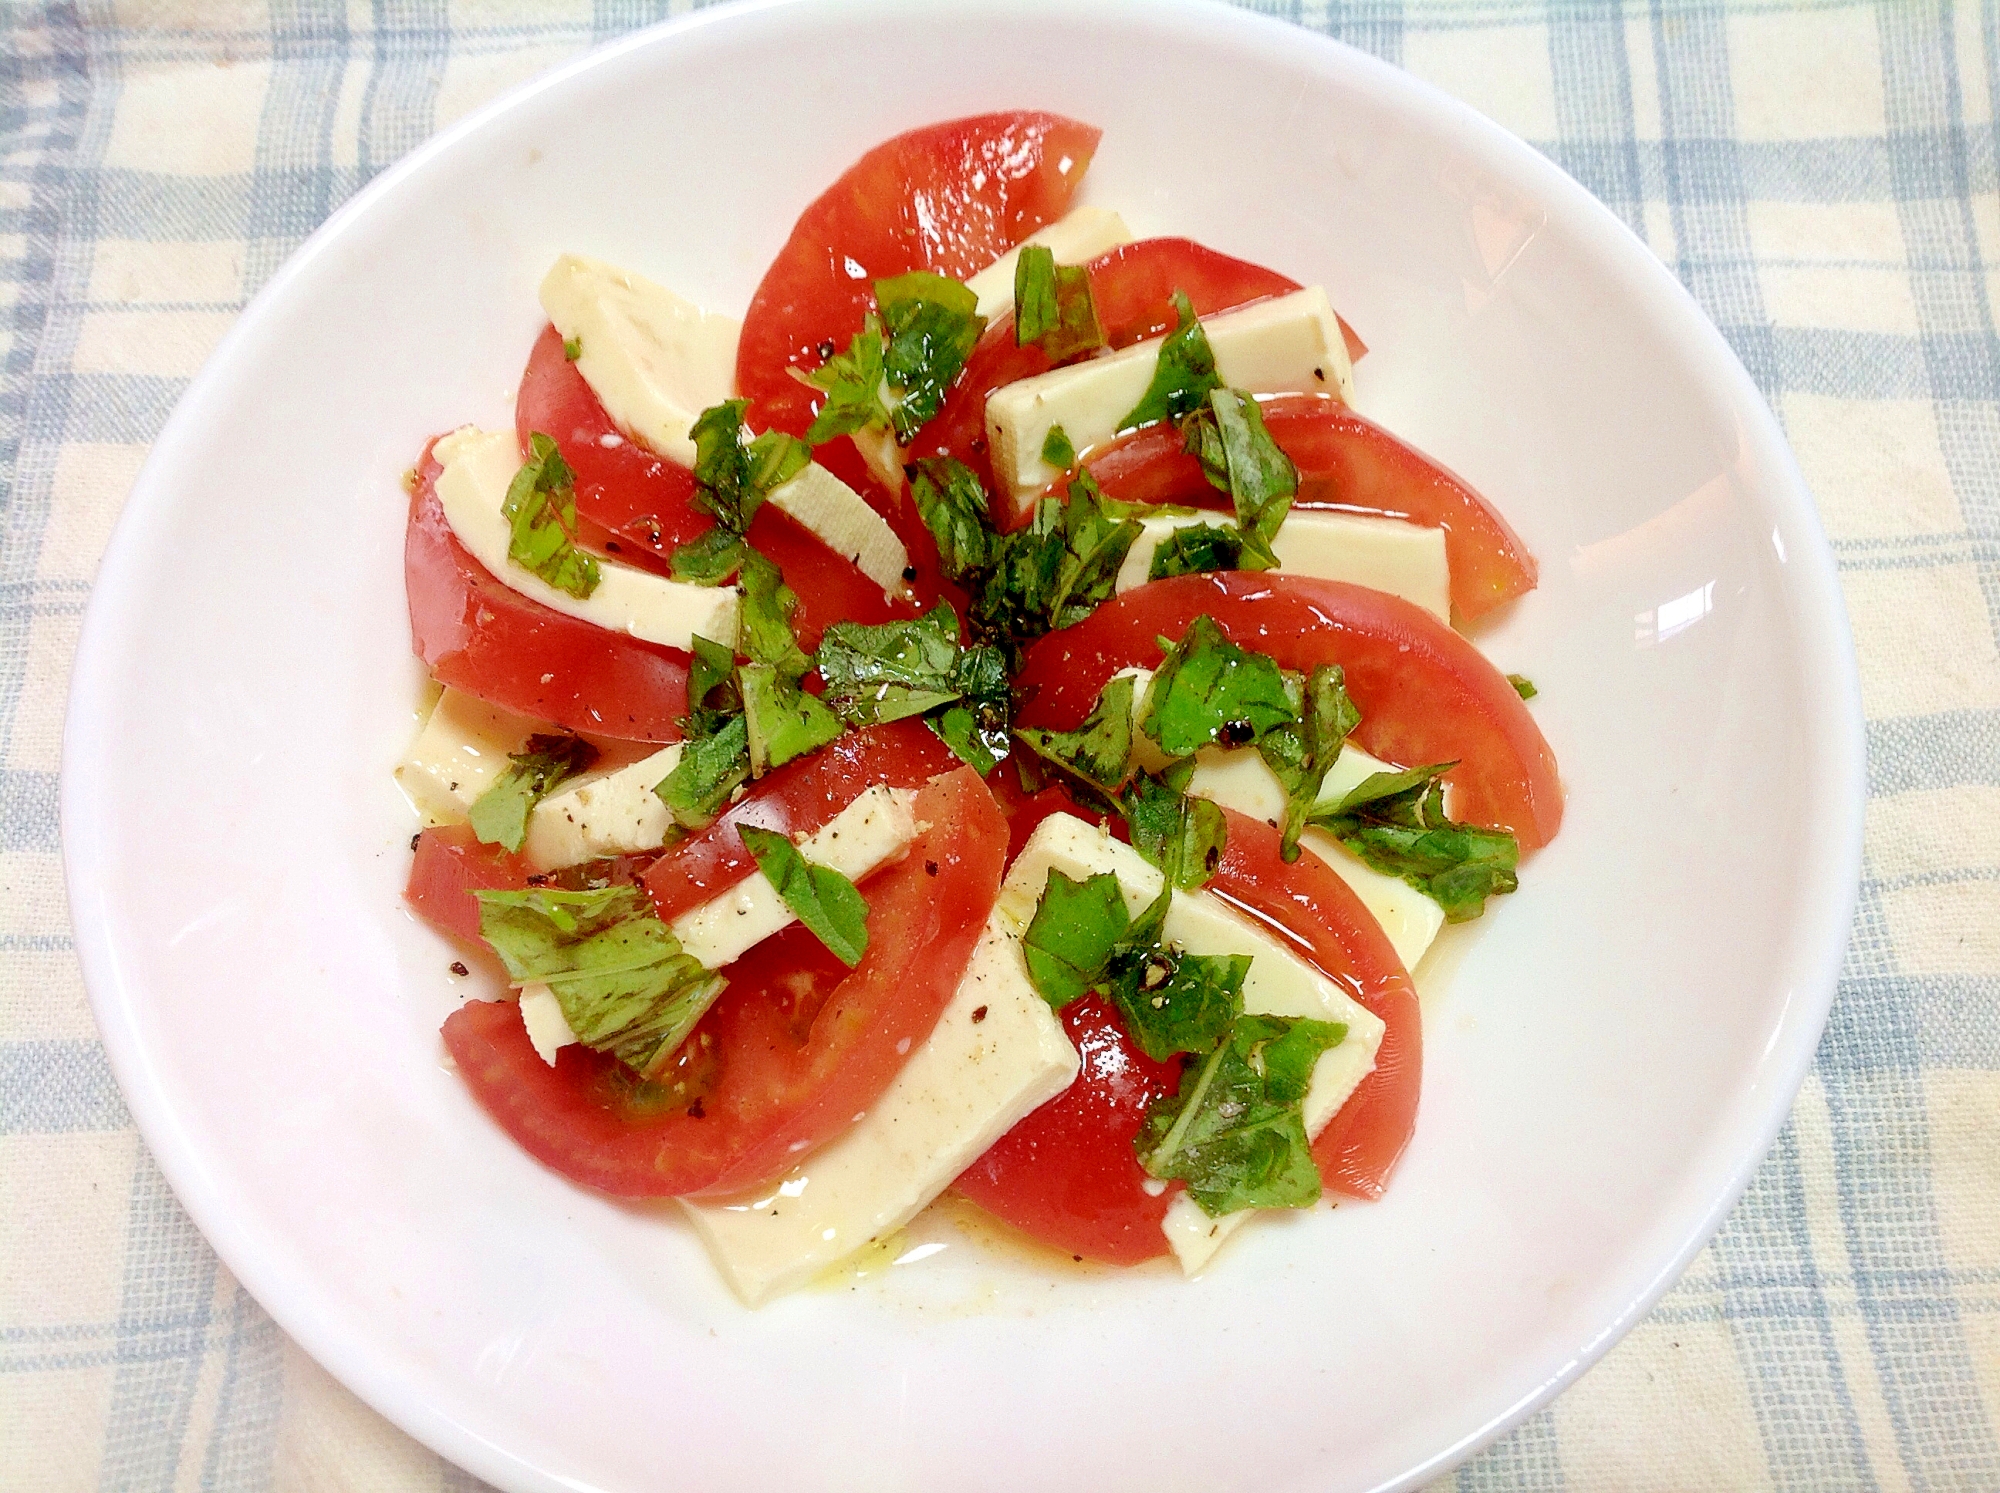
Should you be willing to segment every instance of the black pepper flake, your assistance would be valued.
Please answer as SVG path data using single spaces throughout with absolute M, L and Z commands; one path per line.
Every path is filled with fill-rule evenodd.
M 705 1111 L 702 1099 L 698 1098 L 688 1107 L 686 1112 L 691 1119 L 705 1119 Z
M 972 451 L 979 454 L 984 454 L 988 448 L 988 441 L 984 435 L 974 437 L 968 444 Z
M 1221 726 L 1218 738 L 1224 746 L 1237 747 L 1248 744 L 1255 737 L 1255 727 L 1248 719 L 1238 719 L 1226 722 Z
M 421 831 L 412 835 L 410 839 L 409 846 L 413 853 L 418 849 L 421 838 Z
M 822 360 L 833 358 L 837 350 L 837 343 L 829 337 L 817 344 L 815 350 Z
M 1319 367 L 1315 367 L 1313 373 L 1316 380 L 1324 381 L 1325 377 L 1323 369 Z
M 925 864 L 925 871 L 928 876 L 934 877 L 939 874 L 939 867 L 937 862 L 933 860 L 927 860 Z
M 1079 1254 L 1073 1254 L 1072 1258 L 1074 1262 L 1081 1263 L 1084 1257 Z
M 550 885 L 552 877 L 544 873 L 538 873 L 529 875 L 527 881 L 528 886 L 539 887 Z
M 972 1011 L 970 1019 L 975 1024 L 983 1022 L 989 1011 L 989 1006 L 983 1005 Z
M 616 540 L 606 540 L 605 545 L 607 552 L 615 554 L 622 552 L 620 546 Z
M 449 967 L 452 974 L 463 978 L 469 974 L 469 967 L 462 961 L 453 961 Z
M 907 582 L 912 582 L 917 578 L 918 570 L 915 565 L 906 565 L 902 571 L 902 578 Z

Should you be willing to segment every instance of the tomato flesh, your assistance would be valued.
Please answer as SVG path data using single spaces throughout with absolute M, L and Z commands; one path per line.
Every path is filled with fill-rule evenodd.
M 1534 588 L 1538 575 L 1535 559 L 1497 510 L 1461 479 L 1335 399 L 1317 394 L 1279 395 L 1261 402 L 1267 430 L 1299 469 L 1299 489 L 1293 508 L 1393 517 L 1444 531 L 1453 609 L 1462 618 L 1472 620 Z M 1144 428 L 1092 452 L 1083 463 L 1107 496 L 1131 502 L 1226 507 L 1228 498 L 1208 482 L 1174 426 Z
M 638 741 L 666 742 L 680 739 L 679 718 L 686 714 L 687 655 L 569 617 L 506 587 L 466 551 L 450 528 L 434 489 L 440 467 L 427 447 L 419 463 L 406 536 L 405 577 L 414 650 L 438 682 L 515 713 L 546 721 L 573 732 Z
M 476 1099 L 524 1150 L 576 1182 L 619 1196 L 735 1195 L 769 1182 L 852 1124 L 892 1080 L 910 1050 L 924 1042 L 954 991 L 998 893 L 1006 841 L 1005 820 L 975 773 L 962 768 L 921 789 L 915 811 L 925 829 L 904 860 L 865 881 L 870 939 L 861 963 L 851 973 L 837 965 L 802 928 L 766 941 L 727 969 L 731 984 L 689 1039 L 691 1052 L 713 1054 L 714 1069 L 695 1105 L 667 1104 L 625 1079 L 614 1060 L 578 1047 L 563 1048 L 553 1068 L 535 1054 L 514 1004 L 469 1003 L 446 1020 L 444 1039 Z
M 827 345 L 843 351 L 873 306 L 873 281 L 922 268 L 962 280 L 984 268 L 1035 230 L 1061 216 L 1093 155 L 1102 131 L 1058 115 L 1018 110 L 953 120 L 912 131 L 872 148 L 805 210 L 757 289 L 745 317 L 738 355 L 738 388 L 752 403 L 752 424 L 803 434 L 815 412 L 818 393 L 795 381 L 789 370 L 817 368 L 828 356 Z
M 754 871 L 756 863 L 742 843 L 739 828 L 746 825 L 778 832 L 797 841 L 825 826 L 871 784 L 914 789 L 959 766 L 959 758 L 920 720 L 908 719 L 845 734 L 824 749 L 769 773 L 708 826 L 681 841 L 650 867 L 642 879 L 662 919 L 669 921 L 729 889 Z
M 666 575 L 673 549 L 713 527 L 713 519 L 693 506 L 693 473 L 622 435 L 565 351 L 559 331 L 547 326 L 534 345 L 516 398 L 516 426 L 525 451 L 531 433 L 549 434 L 576 475 L 577 541 L 584 548 Z M 813 649 L 827 625 L 843 619 L 872 624 L 917 614 L 917 600 L 891 601 L 879 586 L 786 513 L 767 502 L 755 514 L 747 537 L 755 548 L 778 566 L 799 600 L 791 620 L 804 648 Z
M 1158 637 L 1179 638 L 1197 617 L 1206 614 L 1238 645 L 1271 655 L 1283 667 L 1303 671 L 1328 663 L 1339 663 L 1362 719 L 1353 736 L 1362 749 L 1403 766 L 1457 761 L 1447 777 L 1456 818 L 1512 830 L 1524 850 L 1535 850 L 1555 836 L 1563 814 L 1563 795 L 1552 752 L 1513 686 L 1471 643 L 1426 611 L 1397 597 L 1351 584 L 1277 572 L 1219 572 L 1153 581 L 1116 597 L 1081 623 L 1041 639 L 1029 649 L 1016 683 L 1024 724 L 1071 727 L 1083 718 L 1110 677 L 1123 667 L 1155 667 L 1163 656 Z
M 419 834 L 404 897 L 412 909 L 436 929 L 463 940 L 478 940 L 481 935 L 479 904 L 474 893 L 480 890 L 513 890 L 527 887 L 530 870 L 525 860 L 501 846 L 482 844 L 468 825 L 429 827 Z

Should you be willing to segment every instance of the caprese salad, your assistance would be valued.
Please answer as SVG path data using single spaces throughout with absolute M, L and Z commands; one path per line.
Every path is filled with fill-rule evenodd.
M 422 817 L 406 897 L 486 986 L 445 1021 L 442 1038 L 476 1101 L 523 1149 L 579 1185 L 622 1197 L 677 1198 L 735 1291 L 755 1305 L 908 1223 L 947 1188 L 1070 1256 L 1126 1264 L 1172 1254 L 1190 1274 L 1260 1211 L 1379 1196 L 1416 1122 L 1423 1041 L 1411 970 L 1444 923 L 1475 918 L 1560 825 L 1563 793 L 1521 677 L 1501 674 L 1456 628 L 1533 589 L 1535 560 L 1481 495 L 1354 410 L 1352 363 L 1364 350 L 1323 289 L 1182 238 L 1134 238 L 1116 212 L 1071 204 L 1100 132 L 1049 113 L 1013 112 L 935 124 L 877 146 L 806 209 L 738 324 L 624 268 L 565 253 L 539 288 L 548 323 L 529 354 L 511 429 L 459 428 L 430 442 L 409 476 L 406 582 L 414 647 L 440 692 L 397 776 Z

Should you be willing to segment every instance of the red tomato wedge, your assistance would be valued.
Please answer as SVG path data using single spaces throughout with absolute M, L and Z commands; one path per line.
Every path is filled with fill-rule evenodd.
M 561 334 L 546 326 L 532 350 L 516 401 L 517 432 L 525 450 L 531 432 L 550 435 L 575 473 L 579 545 L 665 575 L 673 548 L 712 528 L 713 520 L 693 506 L 693 473 L 622 436 L 574 364 L 564 355 Z M 757 513 L 748 531 L 751 544 L 778 566 L 800 600 L 792 620 L 805 648 L 814 648 L 827 625 L 843 619 L 872 624 L 917 613 L 915 602 L 891 602 L 880 587 L 783 511 L 767 503 Z
M 1300 483 L 1294 508 L 1387 516 L 1443 530 L 1451 576 L 1451 602 L 1458 615 L 1468 621 L 1535 588 L 1538 572 L 1534 557 L 1495 508 L 1463 480 L 1333 398 L 1320 394 L 1278 395 L 1261 403 L 1267 429 L 1298 468 Z M 1144 428 L 1092 452 L 1083 463 L 1107 496 L 1133 502 L 1225 507 L 1228 499 L 1208 482 L 1175 427 L 1162 425 Z
M 959 765 L 959 758 L 920 720 L 908 719 L 845 734 L 823 749 L 769 773 L 723 811 L 715 822 L 678 843 L 650 867 L 642 879 L 662 919 L 669 921 L 724 892 L 755 870 L 755 861 L 743 845 L 738 827 L 746 825 L 782 833 L 796 841 L 826 825 L 872 784 L 916 789 Z
M 638 741 L 669 742 L 680 738 L 678 719 L 686 713 L 687 655 L 571 618 L 506 587 L 465 550 L 451 530 L 433 488 L 441 469 L 427 447 L 419 463 L 406 536 L 405 577 L 414 651 L 438 681 L 500 707 L 577 732 Z
M 1375 1065 L 1314 1143 L 1313 1151 L 1327 1189 L 1355 1198 L 1376 1199 L 1413 1133 L 1421 1088 L 1422 1044 L 1421 1015 L 1415 988 L 1380 925 L 1337 873 L 1309 853 L 1288 866 L 1280 856 L 1280 832 L 1261 822 L 1227 810 L 1228 836 L 1223 860 L 1207 888 L 1264 926 L 1386 1024 Z
M 1563 795 L 1552 752 L 1513 686 L 1471 643 L 1421 608 L 1385 593 L 1345 583 L 1273 572 L 1221 572 L 1154 581 L 1122 594 L 1074 627 L 1046 636 L 1031 647 L 1015 682 L 1024 724 L 1071 727 L 1082 719 L 1111 675 L 1127 666 L 1155 667 L 1163 655 L 1157 637 L 1179 638 L 1196 617 L 1207 613 L 1236 644 L 1268 654 L 1286 668 L 1305 671 L 1325 662 L 1343 665 L 1349 692 L 1363 716 L 1354 738 L 1366 751 L 1401 766 L 1458 761 L 1446 781 L 1453 791 L 1453 813 L 1463 820 L 1510 829 L 1527 851 L 1552 839 L 1562 821 Z
M 1080 1057 L 1080 1073 L 1069 1088 L 1019 1122 L 955 1181 L 955 1190 L 1002 1220 L 1056 1249 L 1107 1263 L 1130 1265 L 1168 1252 L 1161 1224 L 1172 1194 L 1149 1195 L 1142 1189 L 1147 1177 L 1134 1156 L 1133 1141 L 1152 1103 L 1178 1089 L 1179 1061 L 1154 1062 L 1129 1041 L 1113 1006 L 1092 994 L 1072 1003 L 1061 1013 L 1064 1026 Z
M 799 927 L 766 941 L 727 969 L 731 984 L 689 1040 L 713 1065 L 695 1106 L 665 1105 L 612 1059 L 573 1045 L 562 1050 L 553 1068 L 536 1055 L 513 1003 L 469 1003 L 444 1023 L 445 1042 L 477 1100 L 522 1148 L 574 1181 L 620 1196 L 735 1195 L 769 1182 L 853 1123 L 890 1082 L 911 1050 L 925 1041 L 955 989 L 997 895 L 1006 844 L 1006 821 L 975 773 L 961 768 L 922 789 L 915 809 L 926 826 L 904 860 L 865 881 L 870 940 L 860 964 L 849 973 Z
M 814 369 L 828 357 L 827 343 L 843 351 L 873 304 L 873 280 L 922 269 L 962 279 L 984 268 L 1031 233 L 1063 214 L 1094 153 L 1101 130 L 1054 114 L 1018 110 L 947 121 L 903 134 L 871 149 L 807 208 L 756 290 L 745 318 L 738 353 L 738 389 L 753 401 L 751 423 L 803 435 L 813 416 L 818 393 L 794 380 L 790 368 Z
M 530 870 L 525 860 L 500 846 L 481 843 L 468 824 L 427 828 L 418 837 L 404 897 L 412 909 L 438 930 L 469 941 L 481 938 L 479 905 L 473 894 L 479 890 L 507 890 L 527 887 Z

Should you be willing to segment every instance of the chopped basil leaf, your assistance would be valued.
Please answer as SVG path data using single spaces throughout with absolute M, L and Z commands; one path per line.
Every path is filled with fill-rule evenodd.
M 1162 871 L 1170 884 L 1192 891 L 1201 887 L 1214 875 L 1226 846 L 1227 820 L 1222 808 L 1207 799 L 1191 797 L 1184 793 L 1185 775 L 1170 770 L 1166 775 L 1137 774 L 1116 802 L 1128 824 L 1133 848 Z
M 1175 529 L 1156 547 L 1148 572 L 1148 580 L 1159 580 L 1181 575 L 1228 570 L 1259 570 L 1272 567 L 1273 559 L 1260 547 L 1247 544 L 1241 530 L 1224 523 L 1186 525 Z
M 660 1073 L 726 983 L 686 953 L 637 887 L 621 885 L 594 890 L 572 891 L 543 888 L 477 892 L 482 933 L 517 983 L 543 982 L 552 990 L 574 1035 L 589 1048 L 609 1052 L 648 1079 Z
M 694 506 L 716 518 L 721 526 L 740 536 L 746 529 L 763 499 L 751 479 L 750 462 L 742 442 L 742 419 L 750 401 L 736 398 L 707 408 L 696 417 L 689 430 L 696 444 Z
M 935 720 L 941 736 L 960 756 L 984 774 L 1011 752 L 1012 693 L 1004 653 L 995 646 L 979 645 L 964 649 L 954 669 L 954 680 L 961 702 L 946 709 Z
M 1299 722 L 1267 732 L 1256 744 L 1265 762 L 1285 789 L 1288 803 L 1280 855 L 1288 862 L 1297 859 L 1299 834 L 1316 806 L 1321 783 L 1336 761 L 1346 739 L 1361 719 L 1344 686 L 1344 671 L 1339 665 L 1321 665 L 1306 679 Z
M 677 824 L 689 830 L 710 824 L 736 789 L 749 778 L 751 769 L 746 717 L 738 712 L 719 722 L 711 733 L 688 739 L 673 770 L 653 790 L 668 807 Z
M 1227 474 L 1225 490 L 1231 494 L 1240 531 L 1248 547 L 1274 564 L 1269 547 L 1288 513 L 1297 490 L 1297 468 L 1269 434 L 1256 399 L 1244 392 L 1219 388 L 1209 394 L 1208 411 L 1215 424 Z
M 985 327 L 985 319 L 976 313 L 977 295 L 959 282 L 931 272 L 916 271 L 875 283 L 876 296 L 887 335 L 883 370 L 896 395 L 888 413 L 898 440 L 905 443 L 936 414 Z
M 937 543 L 942 573 L 954 582 L 989 567 L 997 540 L 988 520 L 989 501 L 982 484 L 970 468 L 952 458 L 927 458 L 917 461 L 911 489 L 919 514 Z
M 1078 882 L 1051 868 L 1041 898 L 1022 940 L 1030 980 L 1049 1005 L 1059 1009 L 1078 999 L 1103 980 L 1120 945 L 1132 927 L 1116 874 L 1103 872 Z
M 982 776 L 988 775 L 1003 758 L 993 751 L 986 734 L 980 728 L 977 714 L 964 704 L 954 704 L 925 718 L 925 722 L 950 749 Z
M 1322 1184 L 1304 1127 L 1303 1104 L 1318 1057 L 1346 1038 L 1343 1023 L 1246 1014 L 1235 1021 L 1226 1039 L 1199 1063 L 1190 1063 L 1183 1071 L 1178 1094 L 1155 1102 L 1133 1144 L 1142 1167 L 1157 1179 L 1186 1181 L 1189 1195 L 1212 1218 L 1252 1207 L 1307 1207 L 1319 1198 Z
M 1140 727 L 1171 758 L 1187 757 L 1206 745 L 1245 746 L 1270 730 L 1296 722 L 1299 708 L 1279 666 L 1267 656 L 1242 649 L 1227 639 L 1212 618 L 1200 615 L 1157 667 Z
M 1080 353 L 1105 345 L 1105 336 L 1097 314 L 1088 273 L 1083 266 L 1057 266 L 1052 251 L 1043 246 L 1024 245 L 1017 256 L 1015 279 L 1016 346 L 1039 344 L 1053 363 L 1061 363 Z M 1065 465 L 1045 456 L 1051 465 Z
M 766 431 L 755 436 L 745 449 L 751 488 L 763 498 L 796 476 L 811 462 L 811 446 L 799 438 L 780 431 Z
M 1173 294 L 1178 327 L 1163 340 L 1151 383 L 1138 405 L 1118 422 L 1119 432 L 1187 415 L 1200 407 L 1210 391 L 1220 387 L 1213 352 L 1187 296 L 1177 289 Z
M 870 313 L 844 353 L 838 353 L 805 377 L 809 384 L 825 392 L 827 397 L 804 436 L 813 447 L 868 427 L 888 425 L 890 415 L 884 402 L 886 379 L 881 318 Z
M 600 572 L 596 558 L 574 547 L 576 512 L 573 474 L 551 437 L 537 432 L 530 436 L 532 457 L 513 477 L 501 509 L 510 526 L 508 557 L 553 587 L 581 600 L 589 597 L 599 584 Z
M 735 657 L 731 649 L 717 642 L 696 634 L 691 640 L 691 657 L 687 688 L 690 715 L 682 722 L 684 734 L 691 737 L 708 735 L 719 729 L 727 717 L 741 713 L 741 700 L 734 683 Z
M 1311 824 L 1332 834 L 1375 870 L 1399 877 L 1440 904 L 1448 921 L 1463 922 L 1482 915 L 1487 897 L 1517 890 L 1518 841 L 1507 831 L 1457 823 L 1445 815 L 1442 776 L 1455 762 L 1407 770 L 1372 774 L 1330 810 L 1312 815 Z
M 1115 518 L 1098 499 L 1096 485 L 1084 473 L 1070 483 L 1067 502 L 1048 497 L 1041 499 L 1028 526 L 997 539 L 993 567 L 982 577 L 973 602 L 974 625 L 1019 642 L 1078 623 L 1114 594 L 1117 573 L 1142 528 L 1136 520 Z
M 1109 681 L 1089 715 L 1075 730 L 1019 729 L 1015 737 L 1037 755 L 1105 793 L 1115 795 L 1128 777 L 1132 745 L 1132 719 L 1134 680 L 1127 675 Z
M 778 566 L 753 550 L 746 550 L 739 575 L 742 594 L 738 617 L 739 631 L 738 652 L 756 663 L 770 665 L 786 682 L 795 683 L 809 668 L 812 663 L 799 644 L 789 621 L 798 604 L 796 594 L 784 583 Z
M 922 714 L 959 697 L 956 671 L 961 654 L 958 618 L 948 602 L 942 602 L 928 614 L 917 619 L 872 625 L 840 621 L 827 627 L 814 662 L 827 687 L 823 699 L 845 720 L 854 725 L 870 725 Z
M 573 362 L 577 360 L 580 356 L 582 348 L 581 337 L 564 339 L 563 349 L 566 360 Z
M 1076 452 L 1073 444 L 1060 424 L 1050 426 L 1041 450 L 1041 460 L 1050 466 L 1066 472 L 1076 463 Z
M 1242 1012 L 1242 988 L 1252 960 L 1246 955 L 1210 956 L 1159 950 L 1128 959 L 1109 988 L 1129 1036 L 1152 1060 L 1163 1061 L 1177 1053 L 1203 1054 L 1212 1051 Z
M 686 583 L 711 586 L 725 584 L 740 568 L 749 547 L 740 535 L 725 527 L 718 525 L 675 548 L 669 559 L 672 579 Z
M 1539 692 L 1534 683 L 1524 675 L 1518 674 L 1510 674 L 1506 677 L 1521 699 L 1530 700 L 1536 697 Z
M 841 721 L 820 700 L 786 679 L 769 664 L 742 664 L 736 673 L 743 698 L 751 776 L 755 777 L 831 742 L 843 732 Z
M 588 769 L 599 756 L 595 747 L 572 735 L 538 734 L 530 737 L 521 752 L 509 754 L 509 765 L 472 804 L 469 816 L 472 829 L 482 843 L 503 845 L 509 851 L 519 852 L 525 840 L 529 815 L 535 804 L 569 775 Z
M 793 914 L 850 969 L 857 965 L 868 945 L 867 905 L 852 881 L 834 869 L 809 862 L 788 837 L 775 831 L 739 824 L 738 833 L 761 871 Z

